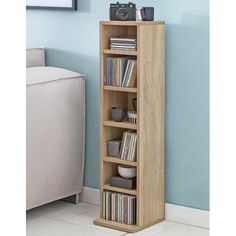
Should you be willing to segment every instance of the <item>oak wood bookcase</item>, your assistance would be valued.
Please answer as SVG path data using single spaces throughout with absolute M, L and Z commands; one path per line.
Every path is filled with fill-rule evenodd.
M 102 21 L 100 24 L 100 207 L 100 218 L 94 220 L 94 224 L 119 230 L 132 233 L 164 220 L 165 213 L 164 212 L 164 89 L 165 67 L 164 63 L 165 59 L 165 23 L 161 21 L 143 22 Z M 109 86 L 104 86 L 103 82 L 104 66 L 104 59 L 109 56 L 129 56 L 137 59 L 137 86 L 134 88 L 129 88 Z M 136 225 L 130 225 L 102 219 L 102 193 L 107 190 L 136 196 Z M 123 132 L 128 129 L 136 130 L 137 134 L 137 162 L 131 162 L 107 156 L 106 151 L 106 141 L 110 139 L 121 138 Z M 108 181 L 110 176 L 117 175 L 117 168 L 119 164 L 123 164 L 137 167 L 137 186 L 135 190 L 130 190 L 119 188 L 109 186 Z M 135 124 L 126 121 L 120 122 L 113 122 L 110 118 L 110 109 L 114 106 L 120 106 L 129 110 L 131 107 L 131 99 L 137 96 L 137 123 Z M 110 50 L 110 37 L 133 38 L 137 38 L 137 51 L 132 51 Z

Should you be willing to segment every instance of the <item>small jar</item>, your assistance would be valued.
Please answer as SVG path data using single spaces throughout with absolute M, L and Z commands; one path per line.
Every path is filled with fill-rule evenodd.
M 138 122 L 137 121 L 137 113 L 134 111 L 129 111 L 128 114 L 128 118 L 129 122 L 134 123 Z

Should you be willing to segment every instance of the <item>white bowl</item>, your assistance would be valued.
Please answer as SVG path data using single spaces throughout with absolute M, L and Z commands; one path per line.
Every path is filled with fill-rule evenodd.
M 118 167 L 118 171 L 121 177 L 126 178 L 134 178 L 136 175 L 136 167 L 125 166 L 123 165 L 119 165 Z

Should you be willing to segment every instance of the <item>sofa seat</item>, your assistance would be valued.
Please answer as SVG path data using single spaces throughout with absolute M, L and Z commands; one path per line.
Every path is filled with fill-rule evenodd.
M 26 68 L 26 93 L 27 97 L 26 101 L 27 113 L 26 111 L 27 133 L 26 131 L 27 156 L 26 163 L 27 177 L 26 181 L 27 187 L 27 210 L 50 202 L 78 194 L 82 191 L 83 182 L 84 160 L 85 115 L 85 78 L 81 74 L 60 68 L 43 66 L 39 66 L 33 67 Z M 33 59 L 35 61 L 42 61 Z

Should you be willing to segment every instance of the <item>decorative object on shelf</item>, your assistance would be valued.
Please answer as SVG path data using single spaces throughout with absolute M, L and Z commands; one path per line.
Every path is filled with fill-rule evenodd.
M 137 112 L 133 111 L 128 111 L 128 118 L 129 122 L 134 123 L 138 122 L 137 121 Z
M 136 177 L 128 179 L 127 178 L 123 178 L 119 176 L 112 176 L 109 178 L 109 182 L 110 186 L 121 188 L 127 189 L 131 190 L 136 188 Z
M 107 156 L 114 157 L 118 157 L 120 156 L 120 152 L 121 140 L 114 139 L 112 140 L 108 140 L 107 143 Z
M 137 98 L 133 98 L 132 100 L 132 104 L 134 111 L 138 112 L 137 111 Z
M 130 2 L 127 4 L 121 4 L 118 2 L 116 3 L 111 3 L 110 6 L 110 20 L 119 21 L 136 21 L 136 6 L 134 3 Z
M 118 165 L 118 172 L 121 177 L 131 179 L 129 178 L 134 178 L 136 175 L 136 167 L 134 167 L 123 165 Z
M 126 115 L 126 112 L 124 108 L 120 107 L 112 107 L 111 112 L 111 117 L 113 121 L 120 122 L 123 120 Z
M 27 9 L 47 9 L 64 10 L 77 10 L 77 0 L 26 0 L 26 5 Z
M 154 7 L 142 7 L 138 9 L 138 19 L 141 21 L 153 21 L 154 19 Z

